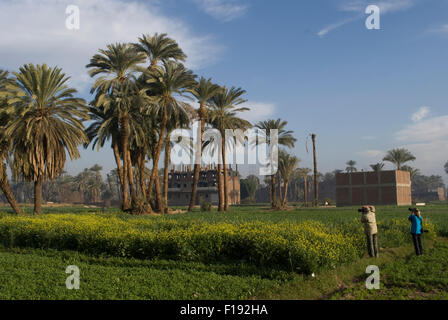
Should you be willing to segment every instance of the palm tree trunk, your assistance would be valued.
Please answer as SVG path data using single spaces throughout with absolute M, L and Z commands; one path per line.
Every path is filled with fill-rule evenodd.
M 122 141 L 123 163 L 123 172 L 121 181 L 122 183 L 121 187 L 123 196 L 122 211 L 126 211 L 130 209 L 129 201 L 128 188 L 128 176 L 127 155 L 126 151 L 128 148 L 128 139 L 129 133 L 127 132 L 128 126 L 128 119 L 123 115 L 120 119 L 120 131 Z
M 23 214 L 23 212 L 18 203 L 10 187 L 7 176 L 6 171 L 6 166 L 5 164 L 2 160 L 0 163 L 0 188 L 3 192 L 8 202 L 16 214 Z
M 130 155 L 129 138 L 130 132 L 128 115 L 124 115 L 121 119 L 122 139 L 123 156 L 124 178 L 124 184 L 127 190 L 127 184 L 129 184 L 130 193 L 131 197 L 131 210 L 134 210 L 137 202 L 136 192 L 135 190 L 134 179 Z
M 275 208 L 277 199 L 276 198 L 276 183 L 275 174 L 274 174 L 272 175 L 271 176 L 271 207 L 274 208 Z
M 128 172 L 130 191 L 131 195 L 132 209 L 134 209 L 136 205 L 137 201 L 137 194 L 135 186 L 135 181 L 133 172 L 132 163 L 129 150 L 127 150 L 127 160 Z
M 279 203 L 282 204 L 283 202 L 282 195 L 281 176 L 280 171 L 278 171 L 277 174 L 278 181 L 277 182 L 279 193 Z
M 34 183 L 34 214 L 39 214 L 41 213 L 42 199 L 42 180 L 43 180 L 41 176 L 40 175 Z
M 156 178 L 155 179 L 156 201 L 156 210 L 162 213 L 164 213 L 164 210 L 163 205 L 161 200 L 161 198 L 159 202 L 159 197 L 160 197 L 162 192 L 161 191 L 159 175 L 157 174 Z
M 165 153 L 164 166 L 163 187 L 163 197 L 164 213 L 168 213 L 168 183 L 170 159 L 171 145 L 169 137 L 167 137 L 165 141 Z
M 223 173 L 224 195 L 224 210 L 227 211 L 228 211 L 229 207 L 229 202 L 228 185 L 227 174 L 226 155 L 226 150 L 225 137 L 226 136 L 222 135 L 222 153 L 223 167 L 224 175 Z
M 284 183 L 284 191 L 283 202 L 283 206 L 286 206 L 287 202 L 288 186 L 289 183 L 286 180 Z
M 153 157 L 153 167 L 152 172 L 147 191 L 147 199 L 152 199 L 152 192 L 155 180 L 158 178 L 158 163 L 164 139 L 166 129 L 167 121 L 167 115 L 165 110 L 162 117 L 161 127 L 158 144 Z M 156 204 L 158 208 L 162 208 L 162 202 L 160 188 L 158 192 L 156 188 L 156 198 L 157 204 Z
M 142 195 L 143 199 L 146 199 L 146 193 L 145 174 L 145 160 L 146 150 L 146 146 L 144 146 L 140 151 L 138 163 L 139 169 L 139 181 Z
M 199 109 L 200 123 L 200 127 L 198 131 L 198 142 L 196 146 L 195 163 L 194 165 L 193 184 L 189 207 L 187 211 L 192 212 L 196 201 L 197 188 L 199 180 L 201 162 L 202 154 L 202 141 L 203 135 L 205 131 L 205 122 L 206 108 L 205 104 L 201 104 Z
M 308 177 L 304 176 L 304 202 L 307 206 L 308 202 L 308 194 L 307 190 L 308 186 L 307 182 L 307 178 Z
M 219 200 L 218 207 L 218 211 L 223 211 L 224 209 L 224 188 L 222 172 L 222 164 L 218 163 L 218 196 Z

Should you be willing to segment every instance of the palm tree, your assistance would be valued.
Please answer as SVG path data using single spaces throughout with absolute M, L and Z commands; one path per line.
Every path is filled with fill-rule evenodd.
M 215 129 L 219 130 L 221 137 L 221 152 L 223 172 L 222 182 L 223 188 L 220 190 L 224 192 L 224 206 L 220 205 L 218 209 L 227 211 L 229 207 L 229 200 L 227 176 L 226 151 L 226 148 L 231 141 L 226 141 L 225 132 L 226 129 L 240 129 L 244 130 L 253 126 L 247 121 L 236 116 L 238 113 L 250 110 L 249 108 L 245 107 L 236 108 L 237 106 L 247 101 L 240 97 L 246 92 L 240 88 L 233 87 L 229 89 L 223 86 L 219 92 L 215 94 L 211 100 L 210 117 L 210 122 Z M 241 140 L 242 137 L 235 138 L 232 143 L 244 143 Z M 218 164 L 219 178 L 221 175 L 221 171 Z
M 397 169 L 397 170 L 401 170 L 402 167 L 406 162 L 413 161 L 416 159 L 414 155 L 408 150 L 404 148 L 398 148 L 390 150 L 389 150 L 386 155 L 383 159 L 383 161 L 387 161 L 392 163 L 396 165 Z
M 255 126 L 260 129 L 265 131 L 266 136 L 265 137 L 266 144 L 270 145 L 271 138 L 270 134 L 271 130 L 278 130 L 278 144 L 286 147 L 293 148 L 296 141 L 292 134 L 293 132 L 289 130 L 285 130 L 287 125 L 287 121 L 283 121 L 280 119 L 275 120 L 270 120 L 262 121 L 258 122 Z M 278 206 L 276 196 L 276 185 L 275 174 L 272 174 L 270 179 L 271 187 L 271 204 L 272 208 L 276 208 Z
M 22 214 L 23 212 L 18 203 L 12 191 L 9 183 L 7 174 L 6 169 L 6 163 L 5 161 L 11 148 L 11 142 L 7 135 L 6 136 L 4 132 L 4 128 L 10 120 L 10 116 L 3 112 L 3 109 L 7 107 L 7 101 L 6 97 L 7 93 L 7 86 L 11 84 L 11 81 L 8 76 L 8 72 L 4 71 L 0 69 L 0 106 L 1 110 L 0 117 L 0 188 L 4 194 L 8 202 L 16 214 Z
M 142 35 L 142 37 L 138 39 L 139 43 L 133 45 L 137 51 L 142 53 L 146 56 L 150 63 L 149 69 L 157 65 L 161 61 L 167 61 L 171 59 L 184 62 L 186 58 L 186 56 L 178 45 L 175 40 L 167 37 L 165 33 L 161 34 L 155 33 L 154 36 L 146 35 Z
M 291 176 L 296 169 L 300 161 L 300 159 L 293 155 L 287 153 L 283 150 L 282 149 L 279 153 L 279 171 L 284 181 L 284 192 L 282 206 L 285 207 L 287 203 L 288 187 L 288 186 Z
M 14 73 L 15 79 L 9 91 L 11 96 L 6 112 L 13 115 L 11 121 L 6 125 L 5 134 L 11 137 L 13 142 L 14 164 L 14 171 L 22 175 L 24 179 L 34 182 L 34 211 L 37 215 L 41 212 L 42 194 L 42 182 L 47 179 L 52 180 L 61 174 L 65 165 L 67 152 L 71 159 L 80 158 L 78 146 L 89 141 L 84 131 L 83 121 L 89 119 L 88 110 L 83 99 L 75 98 L 76 90 L 67 86 L 66 83 L 69 79 L 60 68 L 51 68 L 46 65 L 38 65 L 28 64 L 20 68 L 18 73 Z
M 308 180 L 309 174 L 313 171 L 309 168 L 299 168 L 300 175 L 303 177 L 304 189 L 304 201 L 305 205 L 308 205 Z
M 93 165 L 89 170 L 94 173 L 94 180 L 91 184 L 91 188 L 94 194 L 93 195 L 94 200 L 92 201 L 96 203 L 99 202 L 101 193 L 101 189 L 103 185 L 102 177 L 100 172 L 103 170 L 103 167 L 97 164 Z
M 447 161 L 444 166 L 445 171 L 448 175 L 448 161 Z
M 187 105 L 179 99 L 195 86 L 195 76 L 192 71 L 187 69 L 181 64 L 171 60 L 169 61 L 163 61 L 163 67 L 155 66 L 150 71 L 145 74 L 147 86 L 145 88 L 150 97 L 153 107 L 147 111 L 154 119 L 158 119 L 160 125 L 160 129 L 158 133 L 158 140 L 154 150 L 153 167 L 152 173 L 147 190 L 148 199 L 152 198 L 151 197 L 153 186 L 157 177 L 158 167 L 158 163 L 166 133 L 168 118 L 179 118 L 186 114 Z M 157 206 L 162 209 L 162 200 L 161 195 L 158 191 L 156 195 Z
M 346 168 L 346 172 L 350 173 L 357 172 L 357 170 L 355 166 L 356 165 L 356 161 L 352 160 L 350 160 L 346 162 L 347 167 Z
M 164 159 L 163 188 L 163 197 L 164 213 L 168 213 L 168 191 L 169 169 L 170 161 L 171 149 L 174 143 L 172 142 L 171 135 L 175 129 L 188 129 L 191 121 L 192 116 L 190 115 L 195 112 L 192 110 L 185 110 L 188 112 L 179 114 L 180 117 L 173 117 L 169 119 L 167 126 L 167 132 L 164 143 L 164 152 L 165 150 Z M 190 153 L 192 152 L 190 145 L 191 141 L 188 141 L 187 137 L 182 136 L 177 138 L 182 140 L 178 141 L 179 145 L 186 151 Z
M 194 88 L 190 92 L 197 100 L 199 104 L 199 108 L 197 112 L 199 116 L 200 124 L 198 127 L 198 133 L 197 137 L 198 141 L 198 145 L 196 146 L 195 161 L 193 177 L 193 184 L 190 202 L 189 206 L 188 211 L 192 212 L 196 201 L 197 186 L 198 186 L 201 163 L 202 153 L 202 139 L 204 134 L 205 128 L 205 123 L 207 115 L 207 108 L 212 97 L 219 92 L 220 88 L 217 84 L 212 83 L 211 79 L 206 79 L 201 77 Z
M 380 172 L 383 168 L 384 167 L 384 163 L 380 162 L 375 164 L 370 165 L 371 169 L 376 172 Z
M 118 123 L 123 162 L 121 178 L 123 199 L 122 210 L 130 210 L 128 192 L 128 182 L 131 188 L 133 183 L 130 178 L 129 169 L 131 166 L 129 163 L 130 154 L 129 156 L 130 114 L 130 108 L 136 105 L 134 96 L 139 96 L 143 99 L 142 95 L 138 95 L 139 89 L 135 83 L 137 74 L 143 70 L 138 65 L 145 62 L 146 57 L 143 53 L 139 52 L 132 45 L 119 43 L 108 45 L 106 50 L 99 49 L 99 54 L 94 55 L 86 67 L 90 69 L 88 74 L 92 77 L 103 75 L 96 79 L 91 91 L 92 93 L 96 92 L 96 98 L 93 106 L 104 108 L 104 113 L 115 118 Z M 113 146 L 115 157 L 118 146 L 118 142 L 113 140 Z M 135 191 L 131 190 L 132 202 L 136 201 L 136 196 Z M 109 109 L 112 109 L 110 114 L 108 114 Z
M 402 166 L 401 170 L 408 171 L 410 174 L 410 178 L 412 182 L 416 176 L 420 174 L 420 170 L 416 168 L 413 168 L 409 166 L 404 165 L 406 166 Z

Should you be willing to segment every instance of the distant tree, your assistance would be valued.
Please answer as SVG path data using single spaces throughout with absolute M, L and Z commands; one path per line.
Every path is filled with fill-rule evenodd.
M 270 134 L 271 130 L 278 130 L 278 144 L 289 148 L 293 148 L 295 143 L 297 139 L 293 137 L 293 131 L 285 130 L 288 122 L 280 119 L 275 120 L 271 119 L 269 120 L 261 121 L 255 124 L 255 128 L 256 127 L 260 129 L 265 130 L 266 137 L 265 137 L 267 145 L 270 145 L 271 138 Z M 277 206 L 276 185 L 276 175 L 272 173 L 270 181 L 271 203 L 271 207 L 274 208 Z
M 335 173 L 333 172 L 328 172 L 323 175 L 321 180 L 319 183 L 319 198 L 326 199 L 332 199 L 334 202 L 335 196 L 335 188 L 336 184 Z
M 313 171 L 309 168 L 299 168 L 296 170 L 300 173 L 299 174 L 303 179 L 303 199 L 305 204 L 307 205 L 308 203 L 308 196 L 309 184 L 308 182 L 309 174 Z
M 350 160 L 346 162 L 347 168 L 346 166 L 346 171 L 349 173 L 357 172 L 357 170 L 355 166 L 356 165 L 356 161 L 352 160 Z
M 402 170 L 407 171 L 410 173 L 410 176 L 412 182 L 416 176 L 420 174 L 420 170 L 416 168 L 411 168 L 413 167 L 407 166 L 406 165 L 402 167 Z
M 445 187 L 442 177 L 438 175 L 425 176 L 425 175 L 418 174 L 413 178 L 412 185 L 412 192 L 415 193 L 423 193 L 434 190 L 440 187 Z
M 242 179 L 240 180 L 241 196 L 242 199 L 246 199 L 253 200 L 253 198 L 255 194 L 257 186 L 256 181 L 252 180 L 245 178 L 247 179 Z
M 293 155 L 285 152 L 286 151 L 280 150 L 279 155 L 279 170 L 283 179 L 284 179 L 284 193 L 282 201 L 282 206 L 286 206 L 287 202 L 288 187 L 293 173 L 297 167 L 300 161 L 300 159 Z
M 253 185 L 251 186 L 255 186 L 255 188 L 250 195 L 251 200 L 254 201 L 255 201 L 256 189 L 257 191 L 259 184 L 260 186 L 260 181 L 258 177 L 254 175 L 248 175 L 246 179 Z
M 370 167 L 371 167 L 373 171 L 378 172 L 382 170 L 385 164 L 381 162 L 378 163 L 370 165 Z
M 401 170 L 403 165 L 407 162 L 412 161 L 416 159 L 414 155 L 408 150 L 404 148 L 396 148 L 398 149 L 393 149 L 388 151 L 386 155 L 383 159 L 383 161 L 387 161 L 392 163 L 396 165 L 397 169 L 397 170 Z
M 448 175 L 448 161 L 447 161 L 444 166 L 445 171 Z

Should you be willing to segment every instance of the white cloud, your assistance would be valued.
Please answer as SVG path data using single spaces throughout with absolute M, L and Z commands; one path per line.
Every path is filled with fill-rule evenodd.
M 250 108 L 250 111 L 247 111 L 240 114 L 241 117 L 253 123 L 260 121 L 265 120 L 274 115 L 276 107 L 275 104 L 271 103 L 259 102 L 247 102 L 239 106 L 242 107 L 246 107 Z
M 339 2 L 339 11 L 352 13 L 356 13 L 359 15 L 349 18 L 347 18 L 339 22 L 331 24 L 327 26 L 320 30 L 317 34 L 319 37 L 323 37 L 330 32 L 356 20 L 360 20 L 367 16 L 365 14 L 365 10 L 367 6 L 372 4 L 377 5 L 380 9 L 380 14 L 385 14 L 400 11 L 406 10 L 412 7 L 416 4 L 418 0 L 384 0 L 374 3 L 370 0 L 344 0 Z
M 443 116 L 434 117 L 423 120 L 412 124 L 397 132 L 396 137 L 398 141 L 416 143 L 423 142 L 444 141 L 448 141 L 448 115 Z
M 244 15 L 247 10 L 247 5 L 241 4 L 239 0 L 193 0 L 198 4 L 199 8 L 209 15 L 219 20 L 226 21 L 230 21 L 240 17 Z
M 358 15 L 357 17 L 346 19 L 337 23 L 331 24 L 325 27 L 316 34 L 320 37 L 322 37 L 324 36 L 330 32 L 347 24 L 360 18 Z
M 406 148 L 412 152 L 417 159 L 413 162 L 413 166 L 420 169 L 425 174 L 438 174 L 447 177 L 444 173 L 443 166 L 448 159 L 448 115 L 444 115 L 425 119 L 409 125 L 396 133 L 396 139 L 404 144 L 402 147 Z
M 427 32 L 432 33 L 448 33 L 448 24 L 445 24 L 438 27 L 429 29 L 428 28 Z
M 418 111 L 413 114 L 412 114 L 411 118 L 413 122 L 418 122 L 422 120 L 428 116 L 430 112 L 430 108 L 425 106 L 421 107 L 420 107 Z
M 192 31 L 187 24 L 175 17 L 171 17 L 162 13 L 157 0 L 150 0 L 143 3 L 135 0 L 74 0 L 69 2 L 80 7 L 80 30 L 68 30 L 65 26 L 67 2 L 58 0 L 44 0 L 38 1 L 24 0 L 0 1 L 0 67 L 15 70 L 25 63 L 46 63 L 52 66 L 56 65 L 63 68 L 65 73 L 72 76 L 72 85 L 80 89 L 86 89 L 91 80 L 87 75 L 85 66 L 93 54 L 110 43 L 123 42 L 136 42 L 138 37 L 145 33 L 164 32 L 176 40 L 188 56 L 186 65 L 191 68 L 200 68 L 216 61 L 222 48 L 216 44 L 211 36 L 205 35 L 199 36 Z
M 373 4 L 379 7 L 382 14 L 399 11 L 405 10 L 410 8 L 416 4 L 417 0 L 384 0 L 376 2 L 372 2 L 371 0 L 353 0 L 349 1 L 341 1 L 340 10 L 347 12 L 359 12 L 364 13 L 365 8 L 369 5 Z
M 402 146 L 410 151 L 417 158 L 413 163 L 412 161 L 412 166 L 420 169 L 423 174 L 430 175 L 436 174 L 440 175 L 446 179 L 446 175 L 443 168 L 444 164 L 448 161 L 448 156 L 447 152 L 448 148 L 448 139 L 446 140 L 439 140 L 431 142 L 409 144 Z

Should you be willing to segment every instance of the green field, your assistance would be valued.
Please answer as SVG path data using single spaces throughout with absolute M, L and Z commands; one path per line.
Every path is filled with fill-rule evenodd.
M 448 263 L 448 205 L 441 204 L 424 207 L 422 211 L 426 226 L 431 232 L 424 237 L 425 256 L 414 257 L 409 233 L 408 212 L 406 207 L 377 207 L 377 216 L 379 231 L 380 257 L 377 261 L 365 256 L 364 237 L 356 208 L 293 208 L 289 211 L 271 211 L 263 206 L 248 206 L 232 207 L 229 213 L 205 212 L 160 216 L 130 216 L 113 209 L 102 215 L 100 209 L 76 207 L 45 208 L 43 216 L 35 217 L 28 215 L 23 218 L 15 217 L 4 209 L 0 215 L 0 299 L 289 299 L 421 299 L 447 299 L 448 279 L 445 273 Z M 367 290 L 365 286 L 365 267 L 371 264 L 379 265 L 381 272 L 381 290 Z M 70 264 L 81 268 L 80 290 L 68 290 L 65 286 L 65 269 Z

